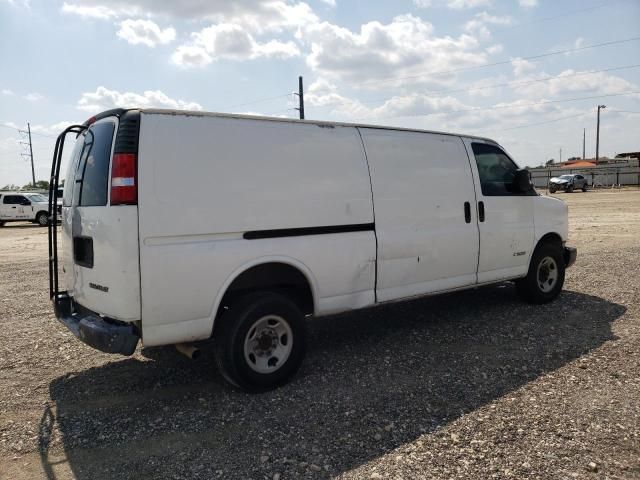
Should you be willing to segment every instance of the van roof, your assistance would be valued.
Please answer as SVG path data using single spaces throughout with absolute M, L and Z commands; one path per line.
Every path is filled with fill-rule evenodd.
M 311 120 L 307 119 L 303 120 L 297 119 L 240 114 L 170 109 L 146 108 L 132 108 L 128 109 L 115 109 L 102 112 L 84 123 L 89 124 L 96 120 L 110 116 L 119 116 L 127 111 L 136 110 L 146 114 L 153 114 L 183 116 L 214 117 L 258 120 L 288 123 L 304 123 L 330 127 L 336 126 L 347 127 L 355 127 L 401 131 L 428 133 L 477 139 L 493 143 L 499 145 L 495 140 L 485 137 L 471 135 L 411 128 L 379 125 L 316 120 Z

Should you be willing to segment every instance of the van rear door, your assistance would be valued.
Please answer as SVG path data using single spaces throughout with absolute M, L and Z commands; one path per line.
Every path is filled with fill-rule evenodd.
M 99 314 L 122 321 L 140 320 L 140 297 L 137 198 L 122 202 L 122 185 L 136 187 L 135 171 L 131 177 L 113 177 L 114 167 L 112 159 L 119 154 L 128 156 L 135 170 L 136 153 L 137 139 L 139 112 L 125 112 L 120 116 L 108 116 L 93 123 L 85 132 L 78 136 L 66 176 L 62 212 L 63 265 L 65 276 L 66 287 L 76 303 Z M 132 140 L 132 130 L 135 136 Z

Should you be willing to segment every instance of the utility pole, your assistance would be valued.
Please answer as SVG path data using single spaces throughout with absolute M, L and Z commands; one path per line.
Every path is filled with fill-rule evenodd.
M 562 163 L 562 149 L 560 146 L 559 153 L 559 163 Z
M 585 152 L 586 134 L 586 128 L 583 128 L 583 153 L 582 158 L 583 160 L 587 157 L 585 157 Z
M 304 104 L 303 78 L 302 76 L 299 76 L 299 90 L 297 94 L 299 98 L 299 107 L 295 109 L 299 111 L 299 118 L 301 119 L 305 119 Z
M 29 157 L 31 163 L 32 179 L 32 186 L 35 190 L 36 186 L 36 181 L 34 165 L 33 155 L 31 134 L 30 127 L 30 123 L 27 123 L 28 128 L 27 131 L 22 130 L 18 130 L 20 134 L 27 135 L 28 142 L 19 142 L 26 147 L 28 145 L 29 149 L 28 153 L 24 152 L 20 155 L 24 157 Z
M 600 110 L 606 108 L 606 106 L 604 105 L 598 105 L 597 110 L 597 125 L 596 146 L 596 161 L 595 163 L 597 167 L 599 160 L 599 141 L 600 119 Z

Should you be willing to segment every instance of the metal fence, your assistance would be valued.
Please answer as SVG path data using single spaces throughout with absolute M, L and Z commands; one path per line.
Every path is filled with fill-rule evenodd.
M 540 171 L 531 171 L 531 179 L 536 188 L 547 188 L 551 178 L 569 174 L 580 174 L 587 178 L 590 188 L 614 188 L 624 186 L 636 186 L 640 189 L 640 167 L 598 167 L 587 169 L 552 169 Z

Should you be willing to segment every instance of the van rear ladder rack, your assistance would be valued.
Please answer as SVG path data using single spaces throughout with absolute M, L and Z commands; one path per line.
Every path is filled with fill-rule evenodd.
M 49 283 L 50 299 L 57 303 L 59 296 L 62 292 L 59 291 L 58 264 L 57 232 L 58 212 L 57 204 L 58 198 L 59 180 L 59 176 L 65 140 L 67 134 L 72 133 L 77 136 L 88 129 L 88 125 L 72 125 L 65 129 L 57 138 L 53 155 L 49 185 L 49 195 L 48 212 L 49 216 L 48 227 L 49 279 Z M 72 185 L 65 188 L 73 188 Z

